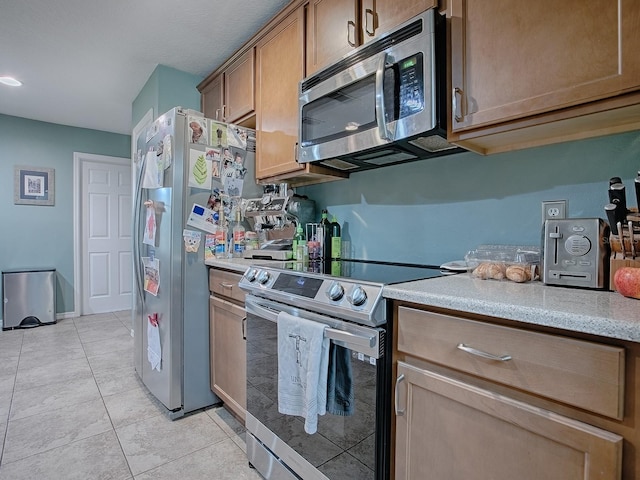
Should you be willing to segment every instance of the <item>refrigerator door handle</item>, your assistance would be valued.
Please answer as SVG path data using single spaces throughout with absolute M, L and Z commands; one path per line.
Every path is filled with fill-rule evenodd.
M 144 155 L 140 163 L 140 169 L 138 173 L 134 202 L 133 220 L 133 224 L 132 228 L 133 232 L 133 245 L 134 267 L 134 273 L 137 292 L 141 302 L 144 306 L 143 282 L 140 255 L 140 220 L 141 214 L 140 210 L 142 205 L 142 180 L 146 163 L 146 155 Z

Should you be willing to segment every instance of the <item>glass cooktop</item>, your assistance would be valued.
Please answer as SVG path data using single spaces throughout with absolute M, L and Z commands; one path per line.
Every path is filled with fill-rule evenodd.
M 451 274 L 454 272 L 442 271 L 439 266 L 431 265 L 418 265 L 403 263 L 347 259 L 342 259 L 340 263 L 339 275 L 331 275 L 345 278 L 349 278 L 356 281 L 367 281 L 386 285 L 437 277 Z M 334 272 L 338 272 L 334 265 Z

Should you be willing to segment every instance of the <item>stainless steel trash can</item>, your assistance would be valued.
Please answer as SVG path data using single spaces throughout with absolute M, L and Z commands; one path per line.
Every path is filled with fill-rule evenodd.
M 39 269 L 33 269 L 7 270 L 2 272 L 2 281 L 3 301 L 2 330 L 17 328 L 27 328 L 47 324 L 56 323 L 56 286 L 55 279 L 56 269 L 45 268 Z

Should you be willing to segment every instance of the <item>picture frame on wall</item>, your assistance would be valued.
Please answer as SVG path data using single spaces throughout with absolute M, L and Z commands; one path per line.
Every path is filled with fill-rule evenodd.
M 14 204 L 23 205 L 32 205 L 53 206 L 55 197 L 55 171 L 51 168 L 44 168 L 25 166 L 14 166 Z

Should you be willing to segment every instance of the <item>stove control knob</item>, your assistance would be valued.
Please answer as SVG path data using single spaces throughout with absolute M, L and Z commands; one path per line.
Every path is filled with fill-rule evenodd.
M 258 272 L 258 270 L 254 268 L 252 268 L 246 272 L 245 277 L 249 282 L 254 282 L 256 279 Z
M 344 289 L 340 283 L 338 282 L 333 282 L 329 288 L 326 294 L 330 300 L 337 301 L 343 298 L 344 294 Z
M 358 285 L 354 287 L 348 299 L 350 303 L 354 306 L 362 306 L 367 300 L 367 296 L 366 292 L 363 287 Z
M 260 284 L 264 285 L 268 283 L 271 277 L 270 273 L 267 271 L 260 271 L 257 276 L 257 279 Z

